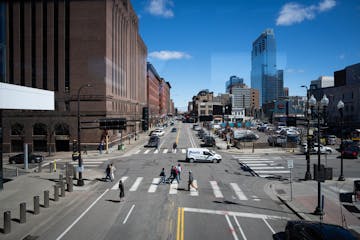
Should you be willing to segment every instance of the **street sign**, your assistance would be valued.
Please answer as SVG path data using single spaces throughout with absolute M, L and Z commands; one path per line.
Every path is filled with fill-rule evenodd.
M 287 160 L 288 168 L 290 169 L 294 168 L 293 160 Z

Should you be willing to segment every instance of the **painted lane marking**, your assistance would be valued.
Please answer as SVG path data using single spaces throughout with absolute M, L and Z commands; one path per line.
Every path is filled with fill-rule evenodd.
M 198 190 L 197 190 L 191 186 L 190 187 L 190 195 L 193 196 L 199 196 L 199 194 Z M 198 185 L 197 184 L 197 180 L 193 180 L 194 185 L 197 187 Z
M 177 191 L 178 183 L 171 183 L 170 186 L 169 194 L 177 194 Z
M 55 239 L 58 240 L 62 239 L 65 234 L 82 218 L 98 201 L 110 190 L 108 189 L 106 189 L 90 206 L 71 224 L 60 236 Z
M 182 149 L 182 153 L 185 154 L 186 153 L 186 149 Z
M 124 225 L 127 221 L 129 217 L 135 206 L 135 204 L 133 204 L 131 208 L 123 222 Z
M 263 166 L 268 166 L 268 164 L 266 163 L 247 163 L 246 165 L 250 167 Z
M 274 230 L 266 220 L 267 219 L 263 219 L 263 220 L 268 227 L 271 231 L 274 235 L 275 233 L 275 231 Z
M 163 153 L 167 153 L 168 151 L 168 149 L 164 149 L 163 152 Z
M 241 234 L 243 239 L 246 240 L 247 240 L 247 239 L 242 228 L 241 227 L 236 217 L 237 216 L 233 216 L 233 217 L 238 228 Z
M 261 163 L 274 163 L 274 161 L 269 160 L 266 160 L 262 161 L 239 161 L 239 162 L 248 164 L 252 163 L 250 164 Z
M 280 166 L 275 166 L 277 167 L 273 166 L 275 167 L 252 167 L 250 168 L 254 170 L 261 169 L 265 169 L 263 170 L 270 169 L 283 169 L 286 167 Z
M 156 190 L 158 186 L 160 179 L 161 178 L 153 178 L 152 184 L 150 186 L 148 190 L 149 193 L 154 193 Z
M 140 184 L 143 179 L 143 177 L 138 177 L 132 186 L 129 190 L 130 191 L 136 191 L 138 188 Z
M 148 148 L 143 154 L 148 154 L 150 151 Z
M 233 216 L 250 218 L 259 219 L 272 219 L 277 220 L 275 219 L 286 220 L 290 220 L 290 218 L 278 216 L 261 214 L 252 213 L 240 212 L 236 212 L 224 210 L 215 210 L 205 209 L 191 208 L 185 207 L 184 210 L 188 212 L 199 213 L 203 213 L 221 215 L 226 215 Z
M 241 200 L 248 200 L 248 199 L 243 192 L 236 183 L 230 183 L 230 184 L 238 198 Z
M 223 198 L 223 195 L 216 181 L 210 181 L 211 186 L 213 190 L 213 192 L 216 198 Z
M 235 230 L 230 220 L 228 215 L 226 213 L 225 217 L 229 226 L 230 231 L 232 234 L 235 240 L 238 240 L 238 238 Z
M 139 154 L 141 150 L 140 149 L 136 151 L 135 154 Z
M 155 154 L 159 153 L 159 149 L 157 149 L 154 151 L 154 155 Z
M 117 183 L 110 189 L 113 190 L 117 190 L 118 189 L 118 185 L 120 181 L 121 180 L 117 181 Z M 121 177 L 122 182 L 124 183 L 128 178 L 128 176 L 125 176 Z
M 281 171 L 256 171 L 256 173 L 288 173 L 289 175 L 290 171 L 283 171 L 279 170 Z

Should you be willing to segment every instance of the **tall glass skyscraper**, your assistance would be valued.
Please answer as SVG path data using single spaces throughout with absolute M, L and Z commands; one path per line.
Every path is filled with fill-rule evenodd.
M 259 90 L 259 96 L 260 106 L 266 103 L 276 99 L 283 95 L 283 70 L 277 70 L 276 61 L 276 45 L 274 33 L 273 29 L 267 29 L 253 42 L 252 49 L 252 58 L 251 81 L 251 87 Z

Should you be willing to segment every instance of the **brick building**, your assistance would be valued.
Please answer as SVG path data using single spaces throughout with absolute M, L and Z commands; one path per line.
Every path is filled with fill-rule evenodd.
M 138 18 L 131 5 L 130 0 L 67 0 L 31 1 L 20 0 L 6 2 L 6 77 L 5 82 L 26 86 L 50 90 L 55 92 L 55 111 L 51 112 L 43 111 L 3 111 L 4 143 L 4 152 L 15 151 L 21 151 L 24 143 L 28 143 L 30 151 L 66 151 L 71 149 L 72 140 L 77 138 L 77 104 L 80 103 L 81 121 L 95 121 L 107 117 L 126 117 L 130 126 L 120 134 L 118 130 L 104 132 L 96 128 L 91 130 L 85 129 L 81 130 L 82 143 L 88 145 L 88 149 L 95 148 L 103 137 L 108 134 L 110 144 L 116 144 L 124 134 L 140 131 L 141 108 L 147 104 L 146 62 L 147 48 L 138 32 Z

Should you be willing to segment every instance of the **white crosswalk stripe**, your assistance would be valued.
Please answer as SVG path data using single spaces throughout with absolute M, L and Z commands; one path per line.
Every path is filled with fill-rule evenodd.
M 190 187 L 190 195 L 193 196 L 199 196 L 199 194 L 198 190 L 194 189 L 191 185 Z M 197 180 L 194 179 L 193 182 L 194 186 L 198 187 L 196 186 L 199 186 L 197 184 Z
M 163 152 L 163 153 L 167 153 L 168 151 L 168 149 L 164 149 Z
M 248 199 L 243 192 L 236 183 L 230 183 L 230 185 L 233 189 L 235 193 L 239 199 L 240 200 L 248 200 Z
M 143 177 L 138 177 L 132 186 L 129 190 L 130 191 L 136 191 L 138 188 L 140 184 L 143 179 Z
M 160 153 L 159 152 L 159 150 L 157 148 L 154 152 L 154 154 Z
M 148 148 L 143 154 L 148 154 L 150 151 Z
M 120 180 L 110 189 L 114 190 L 118 189 L 118 185 L 120 181 Z M 122 182 L 124 183 L 128 178 L 128 176 L 123 176 L 121 179 Z
M 148 190 L 148 192 L 153 193 L 155 192 L 158 186 L 160 179 L 161 178 L 154 178 Z
M 181 151 L 184 155 L 186 153 L 186 149 L 182 149 Z
M 210 184 L 213 190 L 213 192 L 216 198 L 222 198 L 224 197 L 216 181 L 210 181 Z
M 172 182 L 174 183 L 170 184 L 170 187 L 169 194 L 177 194 L 178 183 Z

